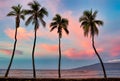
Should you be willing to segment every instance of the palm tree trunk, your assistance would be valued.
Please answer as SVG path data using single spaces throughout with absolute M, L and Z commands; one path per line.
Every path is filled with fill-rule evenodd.
M 58 75 L 60 79 L 61 77 L 61 45 L 60 47 L 61 43 L 60 36 L 59 37 L 59 57 L 58 70 Z
M 16 48 L 17 40 L 17 28 L 19 27 L 20 21 L 19 14 L 16 18 L 16 26 L 15 35 L 15 39 L 14 46 L 11 59 L 7 70 L 5 74 L 5 77 L 8 77 L 9 71 L 11 67 L 13 60 Z
M 7 70 L 5 74 L 5 77 L 8 77 L 9 71 L 11 67 L 13 60 L 16 48 L 17 38 L 17 28 L 16 26 L 15 35 L 15 39 L 14 46 L 11 59 Z
M 36 38 L 37 30 L 36 29 L 34 35 L 35 35 L 33 48 L 32 53 L 32 58 L 33 70 L 33 77 L 36 78 L 36 76 L 35 65 L 34 54 L 36 42 Z
M 94 36 L 92 36 L 92 45 L 95 52 L 101 64 L 103 71 L 105 80 L 107 77 L 104 65 L 101 58 L 96 49 L 94 45 Z

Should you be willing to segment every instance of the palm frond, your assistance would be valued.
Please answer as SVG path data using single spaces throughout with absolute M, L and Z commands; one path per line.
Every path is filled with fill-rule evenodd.
M 48 13 L 46 8 L 42 7 L 39 11 L 39 14 L 42 14 L 48 16 Z
M 20 13 L 20 14 L 24 14 L 25 13 L 25 9 L 22 9 Z
M 24 14 L 27 15 L 33 14 L 33 10 L 24 10 Z
M 83 16 L 79 18 L 79 22 L 87 21 L 88 20 L 87 17 Z
M 8 13 L 7 16 L 16 16 L 16 13 L 13 11 L 12 11 Z
M 50 27 L 55 26 L 57 26 L 57 22 L 51 22 L 50 25 Z
M 41 6 L 38 2 L 34 0 L 34 1 L 27 4 L 30 6 L 34 5 Z
M 90 11 L 88 10 L 87 10 L 83 12 L 83 16 L 88 17 L 88 19 L 91 15 Z
M 16 13 L 20 13 L 22 7 L 19 3 L 18 6 L 12 6 L 12 8 Z
M 99 20 L 94 20 L 94 23 L 97 25 L 101 26 L 105 23 L 103 21 Z
M 38 11 L 41 5 L 36 1 L 34 1 L 27 4 L 31 7 L 32 10 Z
M 39 17 L 39 19 L 41 23 L 43 26 L 44 28 L 46 26 L 46 22 L 42 19 L 44 18 Z
M 67 35 L 68 33 L 69 35 L 69 32 L 67 28 L 65 27 L 63 28 Z
M 61 21 L 61 23 L 68 25 L 68 20 L 65 18 L 64 17 Z
M 82 22 L 80 27 L 85 26 L 86 26 L 90 23 L 86 22 L 88 21 L 84 21 Z
M 30 24 L 30 23 L 33 19 L 33 15 L 29 17 L 25 23 L 26 26 Z
M 24 15 L 20 15 L 20 18 L 24 20 L 25 18 L 25 16 Z
M 57 29 L 57 26 L 53 26 L 52 28 L 51 26 L 50 32 L 54 30 L 56 27 Z
M 83 26 L 84 33 L 84 37 L 85 35 L 87 37 L 90 31 L 88 30 L 90 30 L 89 27 L 90 29 L 89 24 L 88 26 L 87 24 Z
M 93 13 L 92 17 L 95 19 L 97 15 L 98 11 L 97 10 Z
M 12 6 L 12 9 L 17 12 L 18 12 L 18 10 L 17 6 Z
M 59 14 L 55 14 L 57 15 L 53 18 L 53 21 L 60 22 L 62 21 L 60 20 L 62 20 L 60 15 Z

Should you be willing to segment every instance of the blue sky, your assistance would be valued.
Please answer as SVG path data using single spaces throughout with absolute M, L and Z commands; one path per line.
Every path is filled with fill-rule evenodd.
M 49 29 L 49 25 L 53 17 L 58 13 L 63 17 L 68 19 L 69 20 L 69 24 L 68 28 L 70 32 L 71 33 L 67 36 L 63 31 L 62 46 L 62 67 L 63 69 L 67 69 L 79 67 L 96 63 L 100 62 L 99 61 L 96 56 L 92 48 L 91 44 L 91 40 L 90 38 L 86 38 L 84 37 L 82 28 L 80 28 L 80 24 L 78 21 L 84 10 L 88 10 L 92 9 L 94 12 L 94 10 L 98 10 L 97 19 L 103 20 L 104 22 L 104 26 L 100 27 L 99 28 L 99 36 L 95 38 L 95 44 L 98 51 L 103 59 L 104 62 L 109 62 L 120 61 L 120 36 L 119 38 L 120 30 L 120 0 L 38 0 L 38 2 L 48 10 L 49 14 L 49 16 L 44 18 L 47 24 L 46 28 L 43 28 L 40 24 L 37 35 L 38 36 L 37 40 L 36 51 L 35 49 L 36 67 L 38 69 L 57 69 L 58 57 L 58 37 L 56 29 L 54 32 L 49 32 L 50 28 Z M 33 0 L 0 0 L 0 31 L 1 29 L 0 36 L 0 69 L 8 68 L 7 67 L 10 60 L 12 49 L 13 49 L 14 37 L 15 22 L 14 17 L 7 17 L 6 14 L 11 10 L 11 6 L 19 4 L 23 5 L 24 10 L 30 8 L 26 5 Z M 18 28 L 19 33 L 18 40 L 15 57 L 12 66 L 12 68 L 19 69 L 30 69 L 32 68 L 31 55 L 34 36 L 33 37 L 34 32 L 33 30 L 34 26 L 30 24 L 27 28 L 24 24 L 25 21 L 21 21 L 21 25 L 19 29 Z

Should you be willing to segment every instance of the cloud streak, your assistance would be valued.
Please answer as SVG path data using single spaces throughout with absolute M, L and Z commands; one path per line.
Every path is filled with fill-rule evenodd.
M 18 29 L 17 39 L 20 40 L 30 40 L 33 36 L 33 32 L 32 31 L 28 31 L 24 28 L 20 27 Z M 6 35 L 10 38 L 14 40 L 15 33 L 15 29 L 7 28 L 8 29 L 4 29 L 6 30 L 4 31 Z
M 69 58 L 74 59 L 92 59 L 93 58 L 95 54 L 93 49 L 83 50 L 79 50 L 72 48 L 73 49 L 69 49 L 64 52 L 64 55 Z M 97 48 L 98 52 L 103 52 L 103 49 L 98 49 Z
M 37 48 L 36 52 L 36 56 L 48 56 L 46 55 L 51 56 L 55 55 L 58 50 L 58 46 L 54 44 L 53 45 L 51 44 L 46 44 L 42 43 L 44 44 L 39 44 L 35 47 Z
M 0 48 L 1 55 L 2 54 L 11 55 L 13 50 L 9 49 L 4 49 Z M 22 51 L 18 50 L 17 51 L 16 49 L 15 54 L 20 55 L 24 54 L 23 53 Z
M 109 60 L 108 63 L 116 63 L 120 62 L 120 59 L 115 59 L 113 60 Z

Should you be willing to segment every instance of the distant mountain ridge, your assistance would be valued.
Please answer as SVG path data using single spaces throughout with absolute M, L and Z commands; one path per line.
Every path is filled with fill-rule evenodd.
M 85 66 L 72 69 L 74 70 L 102 70 L 101 64 L 100 63 L 96 63 L 96 64 Z M 120 62 L 116 63 L 104 63 L 105 69 L 108 70 L 120 70 Z

